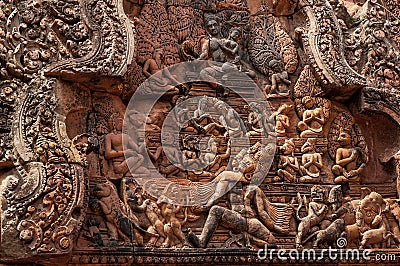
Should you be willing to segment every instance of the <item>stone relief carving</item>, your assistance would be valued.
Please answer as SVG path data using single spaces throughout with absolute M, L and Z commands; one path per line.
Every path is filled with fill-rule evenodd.
M 210 259 L 228 263 L 258 262 L 257 250 L 264 247 L 293 249 L 338 247 L 339 239 L 346 239 L 348 248 L 398 251 L 400 242 L 399 171 L 399 68 L 398 6 L 395 1 L 252 1 L 120 0 L 16 1 L 4 0 L 0 5 L 0 120 L 1 237 L 0 261 L 7 263 L 33 262 L 50 265 L 52 258 L 59 264 L 210 263 Z M 182 199 L 183 189 L 177 185 L 196 188 L 197 193 L 208 199 L 203 205 L 187 206 L 181 202 L 194 202 L 194 198 Z M 200 62 L 203 67 L 180 70 L 189 81 L 185 83 L 166 68 L 180 62 Z M 152 87 L 134 110 L 127 110 L 129 100 L 143 82 Z M 177 136 L 162 131 L 169 114 L 182 127 Z M 262 89 L 260 96 L 234 75 L 235 71 L 244 73 Z M 162 94 L 148 115 L 141 112 L 155 93 Z M 123 130 L 124 118 L 141 128 L 132 134 Z M 272 112 L 265 109 L 258 99 L 268 99 Z M 382 128 L 374 128 L 378 116 L 385 117 Z M 170 182 L 156 181 L 154 170 Z M 154 198 L 151 190 L 164 192 L 164 197 Z M 183 103 L 198 96 L 202 97 L 197 104 Z M 234 92 L 232 84 L 239 84 L 244 93 Z M 216 184 L 212 190 L 201 185 Z M 276 138 L 276 144 L 262 142 Z M 253 100 L 246 104 L 243 95 Z M 124 142 L 128 142 L 130 149 L 124 149 Z M 379 174 L 384 182 L 374 180 Z M 264 163 L 271 159 L 271 168 Z

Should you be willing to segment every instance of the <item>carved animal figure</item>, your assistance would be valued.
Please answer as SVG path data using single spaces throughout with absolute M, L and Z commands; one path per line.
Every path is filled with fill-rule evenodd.
M 321 245 L 326 243 L 330 244 L 335 243 L 335 242 L 341 235 L 344 232 L 345 228 L 345 223 L 343 219 L 337 219 L 329 225 L 326 229 L 317 231 L 312 234 L 303 241 L 304 244 L 316 235 L 316 238 L 313 244 L 313 248 L 317 248 L 321 247 Z
M 379 247 L 378 244 L 382 243 L 388 240 L 392 235 L 392 233 L 388 231 L 384 222 L 382 222 L 381 226 L 377 229 L 372 229 L 365 232 L 361 234 L 362 238 L 359 249 L 364 249 L 368 247 L 372 247 L 377 248 Z

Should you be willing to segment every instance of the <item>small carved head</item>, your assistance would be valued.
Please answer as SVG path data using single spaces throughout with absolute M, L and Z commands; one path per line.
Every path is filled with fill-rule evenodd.
M 164 53 L 162 48 L 160 47 L 156 48 L 153 52 L 153 59 L 157 59 L 162 60 L 164 59 Z
M 215 104 L 215 108 L 221 112 L 227 111 L 227 107 L 225 103 L 223 101 L 219 101 Z
M 205 95 L 204 97 L 200 99 L 198 105 L 198 109 L 202 110 L 206 110 L 206 109 L 208 106 L 208 99 Z
M 285 142 L 281 148 L 281 150 L 285 155 L 292 154 L 294 150 L 295 146 L 293 139 L 286 139 Z
M 216 36 L 220 34 L 220 30 L 219 19 L 215 16 L 209 16 L 205 18 L 205 26 L 209 34 L 213 36 Z
M 342 128 L 340 128 L 340 132 L 337 141 L 342 145 L 350 145 L 351 143 L 352 138 L 351 137 L 352 135 L 352 131 L 348 129 Z
M 28 243 L 32 242 L 34 235 L 33 231 L 30 229 L 25 229 L 21 231 L 19 237 L 23 242 Z
M 270 68 L 277 71 L 281 71 L 282 67 L 282 61 L 279 59 L 272 59 L 268 64 Z
M 211 152 L 216 154 L 218 152 L 218 148 L 219 144 L 216 138 L 212 137 L 211 137 L 208 142 L 207 149 L 208 152 Z
M 236 27 L 232 27 L 234 28 L 231 28 L 229 35 L 230 39 L 235 40 L 235 41 L 239 39 L 241 35 L 241 31 L 240 28 Z
M 9 190 L 11 191 L 16 189 L 19 183 L 19 179 L 14 175 L 10 175 L 6 177 L 4 183 L 2 185 L 2 189 L 0 190 L 5 190 L 3 189 Z
M 311 189 L 311 199 L 315 202 L 324 202 L 325 200 L 325 190 L 322 186 L 318 185 L 314 185 Z
M 109 119 L 109 123 L 111 127 L 112 131 L 113 130 L 121 131 L 123 126 L 123 119 L 122 119 L 120 114 L 116 113 L 115 113 L 111 115 Z
M 314 104 L 313 100 L 310 96 L 306 96 L 302 98 L 302 102 L 305 106 L 308 109 L 312 109 L 314 106 Z
M 314 138 L 308 138 L 307 140 L 301 148 L 301 152 L 304 153 L 311 152 L 315 152 L 316 140 L 318 139 Z
M 259 142 L 256 143 L 252 146 L 249 148 L 249 153 L 252 154 L 253 154 L 261 150 L 262 144 Z
M 293 111 L 293 105 L 282 104 L 278 109 L 278 113 L 283 114 L 288 114 L 292 109 Z

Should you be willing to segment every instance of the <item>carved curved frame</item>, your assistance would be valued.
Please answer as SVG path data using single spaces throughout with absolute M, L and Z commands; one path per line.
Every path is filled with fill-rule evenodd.
M 54 258 L 58 262 L 66 262 L 72 250 L 73 245 L 83 221 L 88 198 L 88 182 L 85 170 L 85 156 L 68 137 L 65 123 L 66 115 L 59 106 L 63 105 L 57 97 L 55 88 L 63 82 L 52 77 L 74 80 L 76 82 L 89 82 L 91 78 L 116 78 L 124 75 L 132 59 L 134 50 L 133 27 L 123 11 L 123 0 L 93 1 L 80 0 L 79 5 L 81 21 L 89 31 L 93 49 L 86 55 L 80 58 L 72 58 L 53 63 L 38 71 L 30 81 L 20 82 L 14 81 L 19 85 L 17 92 L 20 100 L 16 100 L 11 132 L 13 149 L 12 153 L 13 169 L 9 171 L 2 187 L 2 195 L 7 208 L 2 214 L 0 260 L 7 262 L 38 262 L 49 263 L 48 257 Z M 18 178 L 18 186 L 7 186 L 8 179 Z M 95 17 L 98 11 L 94 7 L 103 9 L 101 24 Z M 107 25 L 104 21 L 113 22 Z M 79 75 L 84 79 L 76 79 Z M 115 48 L 118 41 L 118 49 Z

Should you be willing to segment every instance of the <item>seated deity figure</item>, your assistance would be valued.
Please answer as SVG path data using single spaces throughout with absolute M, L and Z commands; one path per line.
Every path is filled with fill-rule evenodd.
M 323 128 L 324 123 L 325 125 L 325 120 L 322 108 L 318 107 L 314 109 L 313 99 L 307 96 L 302 99 L 302 102 L 305 106 L 307 110 L 304 111 L 302 121 L 298 122 L 298 127 L 301 132 L 300 135 L 301 138 L 313 138 L 317 137 L 321 135 Z
M 199 120 L 203 118 L 204 117 L 209 117 L 210 115 L 208 111 L 209 107 L 209 101 L 207 96 L 205 96 L 199 100 L 198 106 L 196 110 L 194 112 L 194 117 Z
M 203 60 L 211 59 L 217 62 L 225 63 L 226 62 L 230 62 L 234 63 L 240 61 L 239 51 L 240 47 L 236 41 L 240 35 L 240 31 L 237 29 L 232 30 L 228 39 L 222 37 L 220 24 L 216 17 L 211 16 L 206 19 L 205 24 L 209 37 L 202 45 L 202 52 L 198 59 Z
M 321 170 L 323 166 L 322 157 L 320 153 L 316 152 L 316 138 L 309 138 L 303 146 L 302 145 L 301 152 L 303 153 L 302 158 L 302 163 L 301 170 L 304 175 L 300 178 L 300 182 L 307 183 L 319 183 L 320 179 Z
M 164 176 L 168 178 L 176 178 L 180 179 L 185 177 L 185 174 L 181 171 L 182 167 L 182 154 L 178 151 L 178 147 L 177 142 L 173 134 L 166 130 L 163 134 L 163 140 L 162 145 L 158 146 L 156 150 L 152 152 L 149 148 L 147 151 L 151 159 L 157 167 L 159 172 Z M 173 162 L 170 161 L 168 157 L 173 158 Z
M 117 178 L 121 178 L 125 176 L 131 176 L 130 171 L 133 171 L 133 173 L 144 174 L 149 174 L 149 172 L 146 168 L 142 166 L 144 160 L 143 156 L 139 152 L 139 148 L 129 135 L 122 133 L 122 129 L 123 121 L 119 114 L 113 114 L 110 118 L 110 123 L 112 126 L 112 132 L 105 136 L 105 159 L 111 162 L 113 171 L 115 175 L 111 179 L 115 178 L 117 175 Z M 127 145 L 128 149 L 124 150 L 123 143 L 123 138 L 127 141 Z
M 248 124 L 251 128 L 252 129 L 245 134 L 249 137 L 254 136 L 264 136 L 272 134 L 275 134 L 274 126 L 271 122 L 271 117 L 265 117 L 267 116 L 267 112 L 263 109 L 263 106 L 258 103 L 253 102 L 249 104 L 249 106 L 252 111 L 248 116 L 248 120 L 247 122 Z
M 336 177 L 334 181 L 338 184 L 344 184 L 350 182 L 354 182 L 356 183 L 360 181 L 360 175 L 366 166 L 364 162 L 360 161 L 362 160 L 361 149 L 358 147 L 352 147 L 351 142 L 351 137 L 352 133 L 351 130 L 348 130 L 341 128 L 339 136 L 338 141 L 341 147 L 337 149 L 335 159 L 336 164 L 332 167 L 332 171 Z
M 284 144 L 281 148 L 282 155 L 280 155 L 279 163 L 278 168 L 279 168 L 277 172 L 278 176 L 275 180 L 275 181 L 279 181 L 282 179 L 287 182 L 296 182 L 297 180 L 297 173 L 300 173 L 300 167 L 297 158 L 293 156 L 295 145 L 292 139 L 287 139 Z
M 292 105 L 282 104 L 274 114 L 276 123 L 275 129 L 277 137 L 286 137 L 287 135 L 287 129 L 289 129 L 290 125 L 290 123 L 288 115 L 291 110 L 292 110 L 293 106 Z

